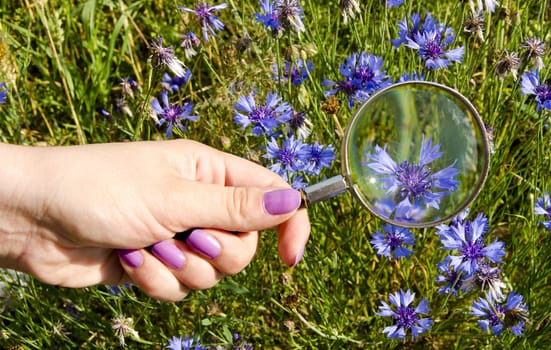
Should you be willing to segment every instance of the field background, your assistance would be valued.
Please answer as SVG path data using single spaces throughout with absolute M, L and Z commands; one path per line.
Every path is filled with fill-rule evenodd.
M 259 140 L 233 122 L 233 108 L 238 96 L 255 90 L 261 93 L 276 90 L 296 108 L 305 110 L 313 125 L 310 140 L 334 145 L 340 159 L 341 129 L 353 113 L 343 103 L 334 116 L 323 111 L 323 77 L 339 81 L 339 64 L 353 53 L 362 51 L 383 57 L 387 74 L 394 79 L 407 72 L 425 73 L 426 79 L 454 87 L 473 102 L 485 123 L 493 128 L 494 148 L 488 182 L 471 208 L 471 213 L 485 212 L 490 221 L 489 235 L 505 242 L 506 255 L 502 267 L 507 286 L 524 296 L 531 316 L 524 335 L 517 338 L 507 331 L 500 338 L 479 330 L 476 318 L 470 315 L 471 303 L 480 296 L 475 292 L 449 298 L 438 293 L 436 264 L 446 255 L 432 229 L 414 230 L 417 240 L 413 257 L 396 262 L 377 255 L 368 241 L 381 224 L 347 194 L 308 209 L 313 230 L 303 259 L 297 267 L 289 269 L 277 257 L 276 236 L 268 230 L 262 234 L 257 257 L 243 273 L 226 278 L 214 289 L 193 292 L 181 303 L 159 303 L 134 288 L 123 288 L 116 294 L 106 286 L 75 290 L 48 286 L 23 276 L 4 273 L 0 305 L 0 347 L 18 349 L 118 348 L 119 340 L 111 329 L 113 317 L 123 314 L 130 318 L 141 339 L 127 338 L 127 349 L 164 348 L 172 336 L 194 335 L 202 339 L 204 346 L 232 348 L 232 333 L 237 333 L 255 348 L 357 349 L 546 349 L 551 343 L 551 236 L 534 214 L 535 200 L 551 188 L 551 135 L 545 121 L 546 111 L 537 112 L 533 99 L 520 93 L 520 75 L 531 69 L 530 63 L 519 66 L 517 79 L 510 73 L 500 78 L 495 70 L 503 51 L 521 53 L 520 44 L 529 36 L 551 41 L 551 3 L 545 0 L 501 1 L 494 13 L 485 12 L 484 41 L 462 30 L 471 13 L 468 1 L 407 1 L 399 7 L 387 8 L 384 1 L 359 1 L 362 11 L 344 25 L 337 1 L 317 0 L 303 1 L 305 30 L 300 36 L 289 31 L 276 40 L 253 16 L 261 10 L 258 2 L 229 0 L 227 8 L 217 13 L 226 28 L 199 49 L 198 55 L 186 60 L 179 46 L 180 34 L 189 29 L 201 35 L 196 19 L 178 10 L 178 4 L 193 8 L 195 1 L 71 1 L 67 0 L 0 1 L 0 78 L 9 89 L 5 105 L 0 106 L 0 141 L 36 146 L 165 139 L 165 129 L 158 129 L 146 112 L 150 97 L 159 96 L 161 75 L 148 64 L 148 45 L 160 34 L 193 73 L 192 81 L 177 94 L 182 101 L 192 101 L 200 120 L 189 125 L 188 132 L 174 135 L 201 141 L 214 147 L 262 162 Z M 452 63 L 449 68 L 428 72 L 414 50 L 403 47 L 393 48 L 390 39 L 397 37 L 399 21 L 415 12 L 432 14 L 436 20 L 453 28 L 458 38 L 450 47 L 465 46 L 463 63 Z M 433 330 L 412 341 L 388 340 L 381 331 L 393 321 L 374 315 L 381 301 L 400 288 L 410 289 L 430 301 Z M 299 87 L 274 82 L 270 67 L 288 56 L 309 58 L 315 65 L 309 80 Z M 134 79 L 142 90 L 130 106 L 133 116 L 117 111 L 112 102 L 121 94 L 121 79 L 127 77 Z M 338 175 L 341 164 L 338 159 L 320 177 Z M 551 60 L 546 51 L 541 77 L 549 76 Z M 112 119 L 100 114 L 101 109 L 111 112 Z

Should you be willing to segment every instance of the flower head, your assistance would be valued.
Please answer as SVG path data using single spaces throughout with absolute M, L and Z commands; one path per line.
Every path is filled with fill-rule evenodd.
M 112 319 L 112 328 L 115 333 L 119 339 L 120 345 L 124 347 L 126 343 L 125 338 L 130 335 L 135 339 L 139 339 L 138 332 L 133 329 L 133 318 L 128 318 L 124 315 L 118 315 Z
M 445 285 L 439 288 L 438 292 L 442 294 L 451 294 L 457 296 L 459 292 L 462 288 L 464 280 L 464 274 L 460 271 L 458 272 L 451 264 L 450 257 L 446 255 L 446 258 L 441 262 L 437 263 L 437 267 L 440 272 L 436 279 L 436 283 L 445 283 Z
M 183 48 L 186 59 L 188 59 L 196 55 L 197 53 L 198 52 L 194 49 L 199 46 L 200 46 L 201 42 L 199 39 L 193 32 L 190 31 L 181 35 L 181 42 L 180 47 L 182 47 Z
M 394 325 L 384 328 L 383 332 L 389 338 L 400 338 L 404 339 L 408 330 L 412 331 L 412 339 L 414 339 L 420 334 L 430 329 L 432 322 L 431 318 L 421 318 L 423 314 L 429 313 L 428 303 L 424 297 L 421 301 L 418 306 L 414 308 L 412 304 L 415 294 L 408 290 L 405 292 L 401 290 L 398 292 L 389 294 L 390 305 L 383 301 L 379 307 L 379 311 L 376 315 L 387 317 L 392 317 L 396 322 Z
M 473 12 L 471 17 L 464 22 L 463 27 L 464 32 L 465 32 L 477 35 L 478 39 L 482 42 L 484 41 L 484 29 L 486 24 L 482 10 L 477 12 Z
M 426 141 L 423 139 L 420 151 L 420 158 L 419 163 L 414 163 L 404 159 L 400 164 L 393 160 L 386 150 L 386 146 L 382 148 L 378 144 L 375 148 L 375 154 L 368 155 L 368 162 L 364 164 L 378 176 L 383 189 L 386 190 L 386 198 L 393 199 L 397 210 L 401 208 L 412 209 L 418 206 L 432 207 L 439 210 L 440 199 L 457 189 L 458 181 L 454 178 L 459 172 L 454 166 L 455 162 L 447 167 L 435 172 L 429 164 L 442 156 L 443 152 L 439 152 L 440 144 L 432 146 L 432 138 L 429 137 Z
M 275 138 L 272 138 L 267 145 L 267 152 L 264 157 L 273 161 L 273 164 L 269 166 L 269 169 L 277 173 L 285 179 L 287 180 L 289 175 L 304 170 L 308 160 L 307 157 L 309 149 L 308 145 L 299 140 L 296 140 L 292 134 L 291 136 L 283 140 L 281 146 L 280 146 Z
M 174 53 L 173 47 L 163 47 L 163 38 L 159 35 L 156 42 L 152 42 L 149 48 L 151 52 L 150 59 L 153 61 L 154 67 L 158 68 L 161 67 L 166 67 L 173 72 L 176 76 L 185 76 L 185 67 L 184 63 L 177 58 Z
M 438 225 L 436 234 L 440 236 L 441 243 L 443 244 L 443 249 L 456 251 L 459 255 L 450 256 L 450 263 L 456 271 L 462 271 L 466 273 L 466 277 L 472 276 L 479 268 L 480 264 L 489 261 L 496 263 L 502 263 L 501 259 L 505 254 L 504 243 L 497 240 L 487 246 L 484 242 L 484 238 L 488 228 L 487 219 L 481 212 L 474 220 L 455 220 L 449 225 Z
M 8 88 L 6 87 L 6 83 L 0 83 L 0 104 L 5 104 L 6 96 L 7 98 Z
M 505 329 L 510 329 L 513 334 L 518 336 L 523 333 L 525 324 L 528 322 L 528 309 L 524 301 L 523 296 L 512 291 L 504 301 L 495 300 L 490 294 L 486 294 L 485 298 L 480 298 L 472 304 L 471 311 L 472 315 L 483 318 L 477 322 L 482 330 L 486 331 L 489 329 L 496 335 L 501 335 Z
M 524 49 L 523 57 L 524 61 L 532 60 L 534 62 L 534 66 L 536 70 L 541 70 L 544 66 L 542 58 L 546 52 L 546 42 L 534 37 L 528 37 L 520 46 L 521 49 Z
M 521 94 L 528 95 L 534 95 L 537 103 L 536 111 L 540 111 L 542 109 L 551 110 L 551 87 L 548 86 L 548 84 L 540 82 L 539 71 L 537 70 L 532 70 L 532 71 L 524 73 L 521 78 Z
M 511 74 L 516 81 L 517 78 L 517 71 L 520 64 L 520 60 L 516 52 L 511 52 L 510 54 L 507 50 L 503 50 L 495 67 L 495 71 L 499 78 L 502 79 L 508 74 Z
M 543 215 L 545 219 L 545 220 L 539 223 L 549 230 L 551 230 L 551 200 L 549 194 L 547 192 L 542 195 L 544 196 L 538 198 L 536 202 L 535 209 L 535 214 L 538 215 Z
M 410 27 L 407 17 L 404 17 L 404 19 L 398 23 L 398 35 L 399 37 L 395 39 L 391 39 L 393 46 L 397 48 L 408 41 L 408 39 L 414 38 L 417 34 L 431 31 L 440 30 L 443 28 L 443 25 L 438 23 L 428 12 L 425 16 L 424 21 L 421 25 L 421 18 L 419 13 L 413 13 L 410 17 L 411 25 Z
M 173 127 L 176 126 L 182 131 L 186 131 L 186 127 L 181 122 L 185 120 L 194 121 L 198 120 L 198 116 L 192 115 L 192 103 L 189 102 L 182 106 L 169 103 L 167 90 L 163 90 L 161 93 L 162 106 L 157 98 L 154 98 L 151 103 L 152 111 L 154 119 L 156 119 L 158 127 L 166 123 L 167 124 L 166 137 L 168 138 L 172 137 Z
M 500 300 L 504 299 L 503 290 L 506 286 L 501 277 L 501 269 L 496 266 L 492 266 L 485 262 L 479 263 L 479 265 L 475 273 L 471 276 L 464 280 L 463 287 L 463 291 L 470 291 L 476 288 L 477 289 L 490 294 L 494 300 Z
M 447 68 L 451 62 L 461 62 L 464 54 L 464 48 L 463 46 L 446 51 L 448 44 L 453 41 L 453 33 L 447 30 L 445 31 L 437 31 L 435 30 L 423 33 L 418 33 L 412 38 L 408 38 L 406 45 L 407 46 L 418 51 L 421 58 L 425 63 L 425 67 L 429 69 L 434 69 Z
M 194 340 L 193 337 L 186 336 L 185 338 L 173 336 L 169 341 L 169 345 L 164 348 L 171 350 L 207 350 L 207 348 L 201 346 L 201 342 L 198 338 L 193 347 Z
M 255 16 L 256 20 L 261 23 L 267 28 L 271 30 L 275 36 L 285 29 L 293 29 L 298 32 L 303 32 L 305 29 L 304 25 L 302 21 L 303 15 L 303 10 L 298 1 L 299 0 L 260 0 L 260 5 L 263 13 L 256 13 Z
M 168 73 L 164 73 L 163 78 L 163 82 L 162 80 L 161 84 L 165 89 L 170 90 L 173 92 L 177 92 L 181 87 L 188 83 L 191 79 L 191 71 L 187 68 L 183 76 L 177 76 L 171 77 Z
M 271 136 L 274 128 L 280 124 L 288 122 L 292 117 L 293 111 L 290 105 L 282 100 L 275 91 L 275 93 L 268 93 L 265 104 L 257 105 L 254 93 L 246 96 L 240 96 L 237 103 L 234 107 L 234 122 L 245 128 L 252 124 L 252 131 L 253 135 L 258 136 L 264 134 Z
M 288 61 L 286 62 L 282 71 L 283 75 L 283 82 L 291 81 L 294 86 L 297 86 L 301 84 L 310 77 L 309 76 L 313 69 L 313 65 L 311 61 L 305 62 L 300 58 L 294 63 Z M 273 71 L 273 75 L 275 80 L 279 80 L 278 71 L 278 67 L 275 63 Z
M 374 92 L 379 89 L 389 85 L 391 81 L 388 77 L 385 70 L 382 70 L 383 65 L 383 61 L 382 57 L 364 53 L 354 53 L 341 64 L 340 70 L 343 80 L 336 82 L 328 79 L 324 79 L 323 86 L 332 88 L 324 92 L 325 97 L 331 96 L 342 90 L 348 97 L 348 106 L 350 110 L 354 106 L 355 102 L 363 102 Z
M 221 31 L 224 27 L 224 25 L 214 13 L 227 7 L 227 3 L 223 3 L 213 6 L 209 6 L 208 0 L 203 1 L 205 2 L 199 1 L 197 6 L 193 9 L 181 6 L 179 6 L 179 9 L 186 12 L 193 13 L 197 19 L 201 22 L 202 28 L 202 32 L 204 41 L 209 41 L 209 34 L 216 37 L 216 31 Z
M 355 17 L 355 12 L 359 13 L 361 11 L 360 8 L 359 4 L 357 0 L 340 0 L 339 3 L 339 8 L 343 17 L 343 21 L 345 25 L 348 23 L 348 18 L 354 19 Z
M 413 246 L 415 243 L 415 238 L 409 229 L 388 224 L 383 225 L 383 232 L 377 231 L 373 234 L 371 243 L 376 250 L 377 248 L 377 254 L 385 256 L 391 259 L 399 259 L 403 257 L 407 258 L 414 252 L 410 249 L 406 248 L 408 246 Z
M 307 152 L 305 159 L 308 160 L 304 170 L 308 174 L 315 175 L 319 175 L 323 168 L 330 168 L 333 161 L 334 161 L 335 157 L 334 147 L 330 145 L 325 146 L 320 144 L 316 141 L 313 145 L 308 145 Z
M 286 131 L 287 133 L 295 131 L 300 139 L 306 139 L 310 135 L 311 131 L 312 123 L 307 117 L 305 111 L 296 111 L 294 109 L 292 115 L 287 124 Z

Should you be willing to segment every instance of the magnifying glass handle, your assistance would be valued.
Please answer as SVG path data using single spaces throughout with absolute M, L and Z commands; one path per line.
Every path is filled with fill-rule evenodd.
M 331 198 L 335 196 L 343 193 L 347 191 L 349 186 L 346 180 L 342 175 L 338 175 L 316 184 L 309 186 L 302 190 L 302 196 L 301 207 L 306 208 L 312 204 Z

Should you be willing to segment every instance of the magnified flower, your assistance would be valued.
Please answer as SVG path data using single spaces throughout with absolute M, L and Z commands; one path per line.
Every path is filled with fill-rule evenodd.
M 336 82 L 328 79 L 324 79 L 322 86 L 333 88 L 324 92 L 325 98 L 334 95 L 340 91 L 344 92 L 348 97 L 348 106 L 351 110 L 356 101 L 361 102 L 365 101 L 372 93 L 379 89 L 389 85 L 391 81 L 386 74 L 386 70 L 382 70 L 383 65 L 383 61 L 382 57 L 364 53 L 354 53 L 341 64 L 340 70 L 343 80 Z
M 441 157 L 444 152 L 439 152 L 440 144 L 432 146 L 432 138 L 429 137 L 426 141 L 423 139 L 420 151 L 420 159 L 418 164 L 405 160 L 398 164 L 391 157 L 387 152 L 386 147 L 375 146 L 375 154 L 368 155 L 368 162 L 364 164 L 376 174 L 381 176 L 377 179 L 381 182 L 382 189 L 386 190 L 386 196 L 393 199 L 397 210 L 407 209 L 422 206 L 439 209 L 440 200 L 444 197 L 457 189 L 458 182 L 454 177 L 460 173 L 454 166 L 455 161 L 450 166 L 435 172 L 429 164 Z
M 497 301 L 488 293 L 485 298 L 479 298 L 479 300 L 474 302 L 471 308 L 471 314 L 478 317 L 483 318 L 477 322 L 482 330 L 486 331 L 489 329 L 496 335 L 501 335 L 505 329 L 510 329 L 513 334 L 517 336 L 521 335 L 524 331 L 524 327 L 528 320 L 528 309 L 524 301 L 523 296 L 512 291 L 504 302 Z
M 168 68 L 170 70 L 177 76 L 185 76 L 185 67 L 184 63 L 179 60 L 174 54 L 173 47 L 163 47 L 163 38 L 159 35 L 156 42 L 152 42 L 149 48 L 151 52 L 150 58 L 153 62 L 154 67 L 158 68 L 163 66 Z
M 383 232 L 377 231 L 372 235 L 371 243 L 376 250 L 377 248 L 377 254 L 386 256 L 390 259 L 394 258 L 399 259 L 403 257 L 408 258 L 414 251 L 405 247 L 410 246 L 414 246 L 415 242 L 415 238 L 409 229 L 388 224 L 383 225 Z
M 214 13 L 227 7 L 227 3 L 222 3 L 218 5 L 213 6 L 209 6 L 208 0 L 204 1 L 205 2 L 199 1 L 197 6 L 193 9 L 181 6 L 179 6 L 179 9 L 185 12 L 193 13 L 197 19 L 201 22 L 203 38 L 205 41 L 209 41 L 209 32 L 212 36 L 216 36 L 216 31 L 221 31 L 224 27 L 224 25 Z
M 536 111 L 540 111 L 542 109 L 551 110 L 551 88 L 545 83 L 540 83 L 539 70 L 532 70 L 532 71 L 524 73 L 521 78 L 521 94 L 528 95 L 534 95 L 537 103 Z
M 241 125 L 243 129 L 252 124 L 252 131 L 253 135 L 258 136 L 264 134 L 271 136 L 273 129 L 281 123 L 285 123 L 291 120 L 293 112 L 292 108 L 287 102 L 283 102 L 276 92 L 267 94 L 265 105 L 257 105 L 255 99 L 255 95 L 252 93 L 246 96 L 240 96 L 237 103 L 234 107 L 234 122 Z
M 422 314 L 426 314 L 431 310 L 427 307 L 429 303 L 423 297 L 418 306 L 414 308 L 412 304 L 415 294 L 408 290 L 405 292 L 401 290 L 398 292 L 389 294 L 390 305 L 383 301 L 379 307 L 378 316 L 388 317 L 392 317 L 396 323 L 394 325 L 384 328 L 383 332 L 389 338 L 400 338 L 404 339 L 408 330 L 412 331 L 412 339 L 415 339 L 420 334 L 431 329 L 432 321 L 430 318 L 421 318 Z
M 157 126 L 161 126 L 166 123 L 167 124 L 166 137 L 168 138 L 172 137 L 173 131 L 173 127 L 176 126 L 182 131 L 186 131 L 186 127 L 181 123 L 185 120 L 194 121 L 198 120 L 198 116 L 192 115 L 192 103 L 188 101 L 184 106 L 169 104 L 167 90 L 163 90 L 161 93 L 162 106 L 157 98 L 154 98 L 151 103 L 152 111 L 157 122 Z
M 483 214 L 479 214 L 473 221 L 467 220 L 458 220 L 453 222 L 450 226 L 444 225 L 438 226 L 436 234 L 440 236 L 441 243 L 443 244 L 443 249 L 456 251 L 460 255 L 450 256 L 450 263 L 456 271 L 464 271 L 467 277 L 472 276 L 479 268 L 480 264 L 488 260 L 495 263 L 502 263 L 501 259 L 505 254 L 504 243 L 497 240 L 486 246 L 484 240 L 486 232 L 488 227 L 487 220 Z
M 543 195 L 543 196 L 537 199 L 535 207 L 535 214 L 538 215 L 542 215 L 544 216 L 546 220 L 539 223 L 549 230 L 551 230 L 551 200 L 549 195 L 546 191 Z

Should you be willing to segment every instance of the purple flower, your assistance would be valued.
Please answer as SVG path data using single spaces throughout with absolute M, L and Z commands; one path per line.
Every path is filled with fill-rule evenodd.
M 281 30 L 286 29 L 293 28 L 298 32 L 303 32 L 305 29 L 304 25 L 302 21 L 303 15 L 303 10 L 298 1 L 299 0 L 260 0 L 260 5 L 263 13 L 256 13 L 255 16 L 256 20 L 272 31 L 273 35 L 277 35 Z
M 288 61 L 286 62 L 282 72 L 283 76 L 282 82 L 286 82 L 290 80 L 295 87 L 301 84 L 309 78 L 309 74 L 313 71 L 313 65 L 311 61 L 305 62 L 300 58 L 294 63 Z M 278 81 L 279 79 L 278 65 L 274 65 L 273 74 L 274 80 Z
M 389 338 L 400 338 L 405 339 L 407 331 L 411 329 L 412 335 L 413 340 L 420 334 L 426 331 L 430 330 L 432 322 L 431 318 L 421 318 L 421 315 L 429 312 L 428 303 L 424 297 L 421 301 L 418 306 L 414 308 L 411 304 L 414 300 L 415 294 L 410 292 L 410 290 L 405 291 L 401 290 L 398 292 L 389 294 L 390 305 L 383 301 L 377 313 L 377 316 L 392 317 L 396 323 L 394 325 L 384 328 L 383 332 Z M 392 307 L 394 305 L 394 311 Z
M 475 273 L 471 276 L 464 280 L 462 291 L 470 291 L 476 288 L 490 294 L 494 300 L 501 300 L 504 298 L 502 290 L 506 288 L 505 283 L 501 279 L 501 268 L 494 266 L 482 261 L 479 265 Z
M 387 0 L 386 3 L 387 8 L 398 7 L 404 3 L 404 0 Z
M 532 71 L 524 73 L 521 78 L 521 94 L 526 95 L 535 95 L 535 99 L 537 103 L 536 111 L 538 112 L 542 109 L 551 110 L 551 88 L 545 83 L 540 83 L 539 70 L 532 70 Z
M 323 168 L 330 168 L 332 163 L 335 158 L 334 147 L 330 145 L 325 146 L 320 144 L 316 141 L 313 145 L 308 145 L 307 152 L 305 159 L 307 159 L 307 163 L 304 171 L 308 174 L 315 175 L 319 175 Z
M 528 309 L 524 301 L 523 296 L 512 291 L 507 297 L 505 301 L 496 300 L 488 293 L 485 298 L 480 298 L 472 304 L 471 311 L 471 315 L 483 318 L 478 321 L 479 327 L 485 331 L 489 329 L 496 335 L 501 335 L 505 329 L 510 329 L 513 334 L 518 336 L 523 333 L 525 324 L 528 320 Z
M 308 137 L 311 132 L 312 122 L 306 117 L 306 113 L 303 111 L 298 112 L 293 110 L 291 118 L 288 122 L 286 129 L 287 133 L 295 131 L 300 139 L 304 139 Z
M 551 230 L 551 200 L 549 195 L 547 192 L 542 195 L 544 196 L 538 198 L 536 202 L 535 209 L 535 214 L 538 215 L 543 215 L 546 220 L 539 223 L 549 230 Z
M 214 13 L 227 7 L 227 3 L 222 3 L 218 5 L 213 6 L 209 6 L 208 0 L 204 1 L 205 2 L 199 1 L 197 6 L 193 9 L 181 6 L 178 6 L 180 10 L 191 13 L 194 13 L 196 18 L 201 22 L 202 28 L 202 32 L 204 41 L 209 41 L 209 32 L 212 36 L 216 36 L 216 31 L 221 31 L 224 27 L 224 25 L 218 18 Z
M 162 80 L 161 84 L 165 89 L 170 90 L 173 92 L 177 92 L 181 87 L 188 83 L 191 79 L 191 71 L 187 68 L 183 76 L 177 76 L 171 77 L 168 73 L 164 73 L 163 78 L 163 82 Z
M 439 31 L 432 31 L 424 33 L 417 33 L 412 39 L 408 38 L 406 46 L 419 51 L 420 58 L 425 62 L 425 67 L 429 69 L 434 69 L 447 68 L 451 62 L 461 62 L 464 54 L 464 48 L 463 46 L 446 51 L 445 50 L 449 43 L 454 40 L 443 35 L 443 32 Z
M 152 42 L 149 48 L 151 52 L 150 58 L 153 62 L 154 67 L 166 67 L 170 70 L 177 76 L 185 76 L 185 67 L 184 63 L 179 60 L 174 54 L 173 47 L 163 47 L 163 38 L 159 35 L 156 42 Z
M 153 118 L 156 120 L 159 127 L 166 123 L 167 124 L 166 137 L 168 138 L 172 137 L 172 130 L 175 125 L 181 130 L 185 132 L 186 128 L 181 122 L 185 120 L 194 121 L 198 120 L 198 116 L 191 115 L 192 111 L 192 103 L 188 102 L 183 106 L 170 104 L 168 100 L 168 92 L 164 89 L 161 93 L 161 98 L 163 103 L 162 107 L 157 98 L 154 98 L 151 103 Z
M 403 257 L 408 258 L 414 252 L 410 249 L 406 248 L 406 246 L 414 246 L 415 242 L 415 238 L 409 229 L 388 224 L 384 224 L 383 228 L 384 234 L 377 230 L 372 236 L 372 240 L 370 241 L 374 248 L 377 249 L 377 254 L 385 256 L 391 259 L 399 259 Z
M 368 161 L 365 165 L 382 177 L 378 178 L 382 185 L 382 189 L 386 190 L 386 198 L 393 198 L 396 211 L 413 209 L 420 206 L 439 208 L 440 199 L 457 189 L 458 181 L 454 178 L 459 172 L 454 166 L 455 162 L 447 167 L 435 172 L 429 164 L 442 156 L 444 152 L 439 152 L 440 144 L 433 146 L 430 136 L 427 141 L 423 139 L 420 151 L 420 160 L 418 164 L 405 160 L 397 164 L 386 151 L 386 145 L 383 149 L 378 144 L 375 148 L 375 154 L 368 155 Z M 405 217 L 410 216 L 405 213 Z
M 390 85 L 391 81 L 388 77 L 385 70 L 382 70 L 383 65 L 383 61 L 382 57 L 363 52 L 359 54 L 355 52 L 340 65 L 340 70 L 343 80 L 336 82 L 325 78 L 322 85 L 326 87 L 333 87 L 324 92 L 325 97 L 332 96 L 341 91 L 348 96 L 348 106 L 351 110 L 356 101 L 361 102 L 365 101 L 372 93 L 381 88 Z
M 437 263 L 437 267 L 440 272 L 436 279 L 436 283 L 445 283 L 445 285 L 439 288 L 438 292 L 442 294 L 451 294 L 457 296 L 459 292 L 462 288 L 464 280 L 464 274 L 460 271 L 458 272 L 452 265 L 449 256 L 446 256 L 442 262 Z
M 192 57 L 198 53 L 195 49 L 197 47 L 202 43 L 199 39 L 193 32 L 190 31 L 181 35 L 181 42 L 180 47 L 182 47 L 183 48 L 186 59 L 188 59 Z
M 392 44 L 397 48 L 419 33 L 423 33 L 433 31 L 442 28 L 442 24 L 439 24 L 428 12 L 425 16 L 425 20 L 421 26 L 421 18 L 418 12 L 411 15 L 411 28 L 409 25 L 408 21 L 406 17 L 398 23 L 398 39 L 391 39 Z
M 287 102 L 283 102 L 276 92 L 267 94 L 265 105 L 257 105 L 255 101 L 255 97 L 253 93 L 247 96 L 240 96 L 237 103 L 234 107 L 234 122 L 241 125 L 243 129 L 252 124 L 252 131 L 253 135 L 258 136 L 264 134 L 271 136 L 273 129 L 280 124 L 288 122 L 292 117 L 293 111 L 291 107 Z
M 169 345 L 165 347 L 165 349 L 174 350 L 207 350 L 208 348 L 207 347 L 203 347 L 201 346 L 201 342 L 199 339 L 195 342 L 195 346 L 193 346 L 194 341 L 195 340 L 191 337 L 186 336 L 185 338 L 173 336 L 169 341 Z
M 414 71 L 411 73 L 405 73 L 400 76 L 397 82 L 416 81 L 425 81 L 425 75 L 421 73 L 416 73 L 418 72 Z
M 295 140 L 294 136 L 291 136 L 283 140 L 281 147 L 278 143 L 275 138 L 271 138 L 271 141 L 267 145 L 267 152 L 263 157 L 273 161 L 272 165 L 269 166 L 269 169 L 275 172 L 287 180 L 289 177 L 288 175 L 304 170 L 307 161 L 308 149 L 308 145 L 303 143 L 299 140 Z
M 467 220 L 454 220 L 450 226 L 446 225 L 438 225 L 436 234 L 440 236 L 441 243 L 443 244 L 443 249 L 456 251 L 458 255 L 449 257 L 451 266 L 457 271 L 464 271 L 467 277 L 472 276 L 479 268 L 480 264 L 488 260 L 495 263 L 502 263 L 501 259 L 505 254 L 504 243 L 497 240 L 486 246 L 484 242 L 485 235 L 488 228 L 487 218 L 481 213 L 473 221 Z
M 6 83 L 0 83 L 0 104 L 5 104 L 8 91 L 8 88 L 6 87 Z

